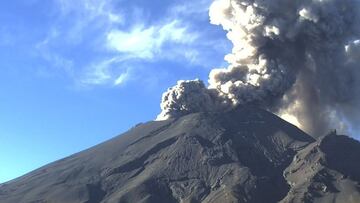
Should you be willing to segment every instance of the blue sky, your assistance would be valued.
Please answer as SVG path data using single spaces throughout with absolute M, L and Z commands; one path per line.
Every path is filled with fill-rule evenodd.
M 113 1 L 109 0 L 50 0 L 46 1 L 34 0 L 0 1 L 0 179 L 0 183 L 21 175 L 41 166 L 97 144 L 121 133 L 140 122 L 153 120 L 160 111 L 159 105 L 162 93 L 180 79 L 190 79 L 199 78 L 206 81 L 210 68 L 225 66 L 223 56 L 230 51 L 231 47 L 225 36 L 225 32 L 220 27 L 209 25 L 208 10 L 211 0 L 152 0 Z

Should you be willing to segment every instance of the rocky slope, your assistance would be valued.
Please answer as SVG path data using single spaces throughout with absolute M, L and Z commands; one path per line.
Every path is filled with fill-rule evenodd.
M 337 135 L 334 133 L 333 133 L 321 138 L 316 142 L 311 144 L 303 150 L 298 153 L 291 164 L 285 171 L 284 175 L 291 186 L 291 189 L 283 202 L 299 202 L 300 200 L 303 202 L 321 202 L 326 203 L 330 202 L 349 203 L 360 203 L 360 196 L 359 192 L 360 188 L 360 143 L 348 137 Z
M 316 140 L 292 125 L 270 113 L 253 107 L 242 107 L 226 113 L 200 113 L 188 115 L 174 120 L 151 122 L 138 125 L 126 133 L 94 147 L 43 167 L 13 181 L 0 185 L 0 203 L 52 203 L 139 202 L 158 203 L 187 202 L 191 203 L 202 202 L 323 202 L 360 202 L 359 184 L 360 170 L 360 143 L 345 136 L 331 135 Z

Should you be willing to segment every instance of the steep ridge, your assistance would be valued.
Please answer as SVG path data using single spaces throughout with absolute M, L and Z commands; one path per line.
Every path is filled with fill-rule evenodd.
M 89 149 L 43 167 L 15 180 L 0 185 L 0 202 L 9 203 L 17 202 L 22 203 L 84 202 L 88 203 L 103 202 L 146 202 L 151 203 L 192 202 L 301 202 L 309 196 L 306 200 L 311 202 L 321 195 L 326 196 L 335 192 L 346 197 L 349 192 L 355 197 L 360 191 L 355 187 L 359 180 L 359 165 L 351 162 L 358 159 L 359 143 L 346 137 L 329 136 L 317 141 L 294 126 L 284 121 L 275 115 L 254 107 L 240 107 L 225 113 L 197 113 L 166 121 L 154 121 L 138 125 L 122 135 Z M 314 187 L 305 177 L 312 181 L 319 172 L 301 174 L 319 162 L 314 156 L 324 157 L 326 164 L 322 164 L 323 168 L 336 172 L 340 176 L 345 177 L 343 185 L 334 185 L 335 190 Z M 337 159 L 347 157 L 349 162 L 338 164 Z M 344 155 L 333 154 L 333 150 L 340 150 Z M 320 192 L 326 190 L 326 192 L 315 195 L 311 191 Z M 308 156 L 315 148 L 320 150 Z M 343 140 L 342 145 L 338 145 L 338 139 Z
M 325 203 L 332 202 L 356 203 L 360 202 L 360 143 L 346 136 L 338 135 L 334 132 L 326 136 L 320 138 L 317 142 L 313 143 L 297 154 L 290 166 L 286 169 L 284 174 L 289 183 L 292 187 L 286 198 L 284 198 L 283 202 L 317 202 Z

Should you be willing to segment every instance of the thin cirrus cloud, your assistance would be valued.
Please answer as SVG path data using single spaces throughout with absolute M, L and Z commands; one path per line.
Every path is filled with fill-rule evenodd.
M 38 49 L 44 60 L 51 64 L 51 60 L 57 59 L 57 65 L 60 59 L 67 62 L 67 72 L 72 73 L 71 78 L 78 84 L 82 86 L 97 86 L 101 85 L 116 86 L 123 85 L 127 82 L 132 81 L 136 71 L 137 78 L 141 78 L 139 69 L 145 68 L 132 65 L 141 63 L 143 67 L 150 63 L 154 63 L 166 60 L 178 61 L 190 64 L 205 64 L 202 59 L 205 50 L 211 50 L 217 42 L 209 43 L 202 31 L 194 30 L 194 26 L 188 18 L 199 12 L 205 19 L 207 15 L 207 0 L 201 1 L 193 10 L 191 4 L 173 5 L 167 8 L 168 12 L 158 20 L 150 15 L 141 13 L 143 9 L 135 9 L 130 6 L 141 7 L 141 5 L 126 4 L 127 7 L 122 7 L 121 2 L 116 5 L 111 0 L 81 0 L 77 1 L 63 0 L 55 0 L 60 14 L 50 30 L 48 35 Z M 148 22 L 140 21 L 144 16 L 148 16 Z M 78 53 L 73 55 L 67 53 Z
M 129 73 L 127 72 L 123 72 L 125 73 L 122 73 L 118 76 L 114 82 L 114 85 L 118 86 L 124 84 L 129 78 Z
M 132 75 L 131 70 L 136 68 L 129 65 L 135 61 L 153 62 L 159 60 L 166 59 L 183 58 L 189 61 L 193 61 L 196 54 L 196 50 L 192 50 L 188 46 L 192 44 L 198 37 L 197 33 L 190 32 L 187 27 L 182 25 L 179 20 L 173 20 L 173 21 L 159 25 L 152 25 L 147 27 L 141 24 L 133 26 L 129 31 L 125 31 L 117 29 L 110 30 L 106 35 L 106 49 L 112 52 L 113 56 L 109 59 L 105 59 L 97 63 L 93 64 L 88 68 L 84 78 L 81 80 L 82 84 L 91 85 L 98 85 L 111 84 L 115 86 L 123 85 L 126 82 L 131 80 Z M 179 52 L 176 51 L 175 47 L 180 48 L 184 50 L 188 48 L 190 50 Z M 123 67 L 127 67 L 125 71 Z
M 64 73 L 77 84 L 81 83 L 86 75 L 90 75 L 86 71 L 96 63 L 92 60 L 87 60 L 84 63 L 84 58 L 95 58 L 90 47 L 98 47 L 99 42 L 102 35 L 114 26 L 122 24 L 123 20 L 121 13 L 116 13 L 110 0 L 79 0 L 75 1 L 69 0 L 54 0 L 52 9 L 49 8 L 53 14 L 51 18 L 45 19 L 51 22 L 49 26 L 43 26 L 42 32 L 46 33 L 45 37 L 38 40 L 34 45 L 35 55 L 42 59 L 46 66 L 38 68 L 37 72 L 40 72 L 42 76 L 54 75 Z M 92 75 L 98 75 L 100 79 L 94 80 L 88 77 L 88 81 L 94 81 L 94 84 L 104 84 L 99 81 L 106 79 L 97 69 L 93 68 L 94 72 Z M 107 64 L 105 60 L 98 65 Z
M 117 86 L 124 85 L 124 83 L 130 80 L 131 74 L 129 68 L 123 68 L 126 66 L 122 63 L 128 59 L 125 58 L 115 57 L 109 59 L 94 63 L 85 68 L 84 67 L 85 71 L 82 77 L 79 81 L 81 86 L 98 85 L 106 85 Z
M 161 57 L 162 52 L 165 50 L 164 46 L 165 44 L 180 45 L 188 45 L 194 42 L 194 40 L 198 37 L 196 33 L 189 32 L 187 27 L 181 25 L 181 24 L 178 20 L 174 20 L 170 22 L 163 25 L 158 25 L 146 27 L 142 25 L 137 25 L 128 32 L 120 30 L 111 30 L 107 35 L 107 47 L 118 52 L 129 56 L 134 58 L 147 59 L 152 59 L 155 57 Z
M 107 23 L 113 23 L 115 24 L 123 22 L 123 16 L 119 13 L 115 13 L 111 0 L 79 0 L 75 1 L 69 0 L 55 0 L 55 2 L 60 11 L 62 16 L 75 15 L 82 20 L 76 19 L 77 23 L 86 24 L 94 20 L 102 20 Z

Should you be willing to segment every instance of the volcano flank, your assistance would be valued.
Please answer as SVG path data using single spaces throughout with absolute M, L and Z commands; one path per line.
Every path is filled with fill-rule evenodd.
M 0 185 L 0 203 L 53 203 L 138 202 L 156 203 L 187 202 L 328 202 L 360 202 L 359 182 L 360 178 L 360 143 L 346 136 L 337 135 L 333 132 L 316 140 L 299 129 L 269 112 L 253 107 L 242 106 L 227 112 L 217 113 L 196 113 L 164 121 L 152 121 L 144 124 L 140 124 L 123 134 L 96 146 L 38 169 L 22 177 Z

